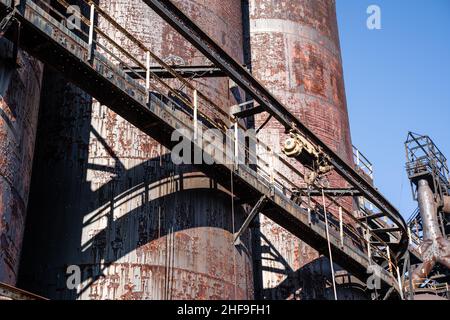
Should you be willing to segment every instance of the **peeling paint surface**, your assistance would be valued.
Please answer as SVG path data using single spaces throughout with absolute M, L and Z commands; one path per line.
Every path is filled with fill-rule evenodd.
M 0 281 L 12 285 L 16 284 L 24 229 L 25 225 L 26 210 L 30 185 L 32 164 L 38 116 L 42 70 L 42 65 L 22 51 L 18 54 L 18 63 L 21 68 L 16 68 L 12 62 L 12 44 L 4 39 L 0 41 L 0 188 Z
M 250 0 L 249 4 L 250 18 L 250 34 L 253 74 L 259 80 L 297 117 L 345 160 L 352 164 L 352 150 L 339 41 L 334 0 L 304 0 L 296 1 Z M 323 289 L 327 286 L 323 276 L 313 281 L 305 281 L 301 279 L 314 278 L 308 266 L 319 257 L 318 253 L 266 217 L 261 217 L 261 222 L 263 253 L 263 277 L 264 293 L 267 298 L 280 298 L 311 299 L 324 297 Z M 281 138 L 280 143 L 284 142 L 284 128 L 280 128 L 276 121 L 270 121 L 266 127 L 272 131 L 270 135 L 261 134 L 260 139 L 281 152 L 279 145 L 274 145 L 273 138 L 273 130 L 277 131 Z M 346 187 L 347 183 L 333 173 L 328 179 L 334 187 Z M 266 116 L 257 116 L 255 120 L 257 128 L 266 120 Z M 347 198 L 345 208 L 352 211 L 352 200 Z M 296 176 L 295 181 L 300 185 L 305 184 Z M 293 175 L 288 172 L 281 172 L 289 178 Z M 304 294 L 297 294 L 299 290 Z
M 44 84 L 42 119 L 46 119 L 47 124 L 41 127 L 37 148 L 39 173 L 33 180 L 36 184 L 30 203 L 30 236 L 25 241 L 23 266 L 20 273 L 23 287 L 53 299 L 124 299 L 253 299 L 252 269 L 249 233 L 243 237 L 244 247 L 234 248 L 232 233 L 243 223 L 244 213 L 238 206 L 232 216 L 230 195 L 219 190 L 215 182 L 189 167 L 176 167 L 171 163 L 168 151 L 106 107 L 101 105 L 73 86 L 64 82 L 59 75 L 47 69 Z M 204 58 L 174 32 L 141 1 L 100 1 L 100 6 L 162 58 L 171 64 L 201 65 L 206 63 Z M 242 46 L 240 1 L 177 1 L 181 8 L 201 25 L 237 59 L 242 59 Z M 235 103 L 229 96 L 229 82 L 220 79 L 198 81 L 199 89 L 226 111 Z M 66 284 L 66 269 L 70 264 L 81 267 L 82 282 L 78 288 L 69 291 Z M 136 49 L 111 28 L 110 36 L 132 52 Z M 99 18 L 99 25 L 107 29 L 108 23 Z M 35 249 L 36 242 L 42 243 L 42 249 Z

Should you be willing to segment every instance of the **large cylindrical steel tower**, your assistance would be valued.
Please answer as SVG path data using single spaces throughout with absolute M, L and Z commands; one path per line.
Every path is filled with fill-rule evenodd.
M 253 74 L 259 80 L 297 117 L 344 159 L 352 163 L 352 149 L 346 101 L 335 5 L 335 0 L 250 0 L 249 5 L 250 42 Z M 261 228 L 263 235 L 262 245 L 269 248 L 263 257 L 264 271 L 263 282 L 266 298 L 320 298 L 327 294 L 321 289 L 324 285 L 327 266 L 323 266 L 324 261 L 314 261 L 318 256 L 317 252 L 268 219 L 263 217 L 261 221 Z M 273 120 L 266 128 L 271 130 L 261 134 L 260 138 L 281 153 L 280 145 L 283 141 L 284 130 Z M 333 185 L 346 186 L 345 182 L 332 175 Z M 256 118 L 257 127 L 265 121 L 266 116 Z M 273 141 L 274 131 L 279 133 L 282 141 Z M 285 270 L 281 273 L 270 270 Z
M 33 177 L 34 189 L 30 206 L 29 236 L 26 243 L 21 279 L 24 287 L 51 298 L 64 299 L 251 299 L 253 295 L 251 252 L 236 249 L 233 244 L 233 221 L 238 229 L 243 220 L 243 212 L 238 208 L 232 213 L 232 197 L 219 189 L 215 182 L 188 166 L 173 166 L 167 150 L 132 126 L 128 122 L 68 84 L 64 84 L 57 74 L 47 71 L 42 117 L 47 123 L 40 128 L 37 166 L 40 172 Z M 160 57 L 171 64 L 199 65 L 206 64 L 205 59 L 179 36 L 141 1 L 118 0 L 108 1 L 100 1 L 100 6 Z M 192 18 L 236 58 L 242 60 L 241 1 L 174 1 Z M 197 82 L 198 88 L 225 110 L 237 102 L 230 98 L 228 81 L 221 79 L 204 79 Z M 82 284 L 73 290 L 67 288 L 66 268 L 71 265 L 81 267 Z M 112 29 L 107 34 L 125 48 L 129 45 L 123 36 Z M 108 28 L 107 22 L 99 18 L 99 25 Z M 248 236 L 244 241 L 250 249 Z
M 42 73 L 42 65 L 22 51 L 19 52 L 17 61 L 13 61 L 13 44 L 3 38 L 0 42 L 0 186 L 0 281 L 15 286 L 18 271 L 25 221 L 29 190 L 37 124 Z

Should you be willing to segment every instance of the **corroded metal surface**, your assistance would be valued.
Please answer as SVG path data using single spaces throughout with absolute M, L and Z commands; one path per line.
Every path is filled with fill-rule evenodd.
M 435 196 L 426 178 L 418 181 L 418 198 L 419 208 L 422 220 L 423 230 L 423 240 L 420 247 L 421 251 L 421 257 L 424 262 L 416 268 L 412 274 L 413 285 L 416 287 L 420 286 L 428 277 L 437 262 L 450 269 L 450 243 L 446 237 L 442 233 L 438 219 L 438 211 Z
M 23 301 L 28 300 L 46 300 L 46 298 L 35 295 L 29 292 L 24 291 L 20 289 L 0 282 L 0 301 L 3 300 L 19 300 Z
M 215 182 L 189 167 L 174 167 L 164 148 L 107 108 L 90 99 L 86 94 L 63 81 L 58 75 L 48 71 L 46 76 L 42 118 L 46 118 L 46 125 L 41 127 L 38 144 L 38 162 L 39 172 L 34 181 L 36 187 L 30 203 L 30 237 L 26 240 L 21 280 L 26 287 L 56 299 L 252 299 L 253 291 L 250 247 L 248 234 L 243 240 L 246 248 L 234 248 L 232 233 L 242 222 L 244 216 L 240 208 L 235 208 L 235 217 L 231 213 L 231 196 L 217 189 Z M 116 0 L 99 2 L 101 6 L 139 39 L 170 64 L 205 65 L 204 58 L 188 45 L 141 2 Z M 239 60 L 242 54 L 240 1 L 179 1 L 180 6 L 233 54 Z M 224 109 L 236 103 L 229 98 L 229 84 L 226 79 L 200 80 L 202 91 Z M 77 289 L 69 290 L 66 285 L 66 269 L 69 264 L 81 267 L 82 283 Z M 127 48 L 126 41 L 112 30 L 110 36 Z M 34 247 L 35 241 L 42 241 L 42 250 Z M 108 26 L 100 18 L 99 25 Z M 39 226 L 39 232 L 32 230 Z
M 17 275 L 21 250 L 30 182 L 36 130 L 37 126 L 42 72 L 42 65 L 25 53 L 19 51 L 18 62 L 20 68 L 16 67 L 12 60 L 12 44 L 3 38 L 0 42 L 0 152 L 0 281 L 13 285 L 15 284 Z
M 271 1 L 267 0 L 255 0 L 249 2 L 250 20 L 250 37 L 253 74 L 305 124 L 344 159 L 353 164 L 352 148 L 347 110 L 342 66 L 334 0 Z M 264 235 L 263 244 L 267 249 L 263 256 L 265 293 L 267 297 L 274 297 L 279 291 L 280 284 L 294 296 L 300 285 L 295 279 L 290 282 L 288 278 L 298 273 L 306 274 L 301 270 L 319 256 L 317 252 L 265 217 L 261 217 L 261 228 Z M 267 134 L 261 133 L 261 139 L 281 153 L 279 141 L 273 141 L 274 131 L 278 133 L 282 142 L 285 137 L 284 128 L 280 128 L 275 121 L 270 121 L 266 128 L 270 129 Z M 313 282 L 300 282 L 304 294 L 296 297 L 307 298 L 316 297 L 325 285 L 323 278 Z M 345 187 L 348 185 L 333 174 L 328 178 L 333 187 Z M 352 200 L 347 198 L 343 206 L 351 213 L 352 207 Z M 260 116 L 255 119 L 257 127 L 266 121 L 266 116 Z
M 445 196 L 444 198 L 442 211 L 447 214 L 450 214 L 450 196 Z

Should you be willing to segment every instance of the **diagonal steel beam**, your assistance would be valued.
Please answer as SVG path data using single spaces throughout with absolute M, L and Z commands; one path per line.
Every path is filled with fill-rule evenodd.
M 212 62 L 221 69 L 242 88 L 252 95 L 255 100 L 269 113 L 281 123 L 286 129 L 286 131 L 294 130 L 302 134 L 312 142 L 321 148 L 331 159 L 331 163 L 340 175 L 355 188 L 359 190 L 363 196 L 384 212 L 401 229 L 402 233 L 399 248 L 398 257 L 402 256 L 407 249 L 408 245 L 408 238 L 406 225 L 405 221 L 396 208 L 354 169 L 342 159 L 298 119 L 261 84 L 251 75 L 247 69 L 234 59 L 202 30 L 189 18 L 169 0 L 142 0 L 152 9 Z
M 259 214 L 268 200 L 266 196 L 262 196 L 255 206 L 252 209 L 250 213 L 239 230 L 235 235 L 234 242 L 235 245 L 238 245 L 240 242 L 240 238 L 249 226 L 252 221 L 253 221 L 257 214 Z

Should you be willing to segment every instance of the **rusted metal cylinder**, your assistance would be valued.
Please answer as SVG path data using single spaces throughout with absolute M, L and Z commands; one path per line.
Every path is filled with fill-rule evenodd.
M 51 298 L 64 299 L 253 299 L 252 263 L 248 233 L 243 237 L 244 249 L 233 246 L 233 233 L 243 222 L 244 214 L 240 207 L 235 207 L 232 214 L 232 197 L 218 187 L 216 183 L 189 166 L 174 166 L 167 150 L 132 126 L 128 122 L 94 101 L 72 86 L 63 83 L 55 73 L 49 71 L 42 118 L 49 119 L 40 131 L 38 168 L 40 168 L 30 209 L 30 238 L 26 244 L 21 278 L 24 287 Z M 189 45 L 142 2 L 125 0 L 100 1 L 100 6 L 118 22 L 168 63 L 192 65 L 206 64 L 204 58 Z M 242 33 L 240 1 L 181 1 L 174 1 L 237 59 L 242 59 Z M 225 110 L 236 102 L 229 98 L 229 81 L 220 79 L 200 81 L 199 88 Z M 82 284 L 68 289 L 66 270 L 71 265 L 80 267 Z M 112 30 L 108 34 L 125 48 L 129 45 L 121 35 Z M 99 28 L 107 26 L 106 22 L 99 18 Z M 39 240 L 43 241 L 37 249 L 32 244 Z
M 40 96 L 40 90 L 42 74 L 42 65 L 23 52 L 19 51 L 17 63 L 13 59 L 13 44 L 3 38 L 0 42 L 0 187 L 0 281 L 15 286 L 16 281 L 22 244 L 31 175 Z
M 346 101 L 337 22 L 334 0 L 302 0 L 298 1 L 278 0 L 249 0 L 250 26 L 250 42 L 253 74 L 259 80 L 297 117 L 346 161 L 353 164 L 352 147 Z M 304 280 L 315 278 L 309 265 L 315 265 L 314 260 L 319 256 L 317 252 L 268 219 L 262 218 L 261 227 L 264 238 L 262 242 L 269 252 L 263 257 L 265 294 L 267 298 L 318 298 L 324 285 L 323 277 L 319 276 L 323 280 L 313 281 Z M 284 130 L 273 120 L 266 127 L 267 131 L 260 134 L 260 139 L 275 149 L 276 153 L 282 154 L 281 145 L 286 137 Z M 334 173 L 329 179 L 335 187 L 347 187 L 346 183 Z M 265 122 L 266 116 L 257 116 L 255 120 L 257 128 Z M 352 199 L 345 199 L 344 208 L 352 212 Z M 277 133 L 281 139 L 274 142 Z M 271 269 L 285 271 L 272 273 Z M 283 172 L 286 176 L 290 177 L 290 172 Z M 294 181 L 300 185 L 302 181 Z
M 450 243 L 445 236 L 444 237 L 439 225 L 438 214 L 438 208 L 433 191 L 432 190 L 429 183 L 426 179 L 422 179 L 417 182 L 417 199 L 421 216 L 423 228 L 423 238 L 421 246 L 421 257 L 423 261 L 412 273 L 412 281 L 414 286 L 416 287 L 423 283 L 428 277 L 437 262 L 445 267 L 450 268 Z
M 437 208 L 433 192 L 427 180 L 423 179 L 418 182 L 418 202 L 423 225 L 423 240 L 421 246 L 422 257 L 423 263 L 416 268 L 412 274 L 412 282 L 414 287 L 418 287 L 429 275 L 439 258 L 440 253 L 439 249 L 445 240 L 442 235 L 439 225 L 437 214 Z
M 264 83 L 290 110 L 296 116 L 344 159 L 352 163 L 352 147 L 347 109 L 335 5 L 335 0 L 272 1 L 268 0 L 256 0 L 250 2 L 250 24 L 252 56 L 252 67 L 254 75 Z
M 438 238 L 442 237 L 442 233 L 439 224 L 437 207 L 434 195 L 429 184 L 427 180 L 423 179 L 418 182 L 418 198 L 419 208 L 422 220 L 423 226 L 423 239 L 435 241 Z
M 443 208 L 443 212 L 447 214 L 450 214 L 450 196 L 444 196 L 443 204 L 444 202 Z

